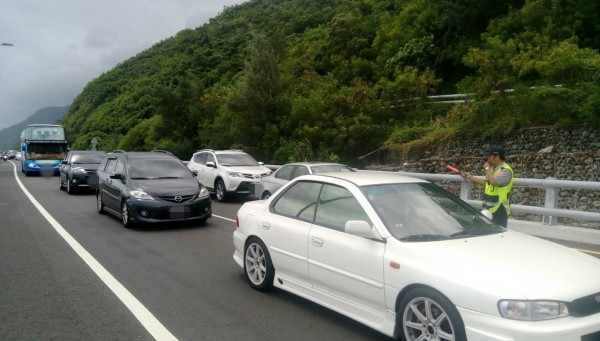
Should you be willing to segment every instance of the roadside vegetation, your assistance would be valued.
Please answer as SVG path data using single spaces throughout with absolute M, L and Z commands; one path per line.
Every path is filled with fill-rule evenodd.
M 96 136 L 102 151 L 168 149 L 184 160 L 200 148 L 242 148 L 262 161 L 276 163 L 306 160 L 339 161 L 360 166 L 359 157 L 378 150 L 396 153 L 419 151 L 457 136 L 473 134 L 495 136 L 523 127 L 550 125 L 567 126 L 577 124 L 600 126 L 600 3 L 596 0 L 451 0 L 252 0 L 225 10 L 200 28 L 184 30 L 129 59 L 89 83 L 72 104 L 63 122 L 70 136 L 72 149 L 89 149 L 90 140 Z M 467 104 L 439 104 L 426 96 L 456 93 L 466 94 Z

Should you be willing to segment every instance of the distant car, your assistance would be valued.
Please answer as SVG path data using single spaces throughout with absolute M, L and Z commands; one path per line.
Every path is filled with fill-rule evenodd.
M 96 195 L 97 212 L 102 213 L 107 212 L 121 218 L 122 226 L 129 227 L 135 224 L 188 221 L 206 222 L 211 216 L 211 201 L 208 190 L 196 180 L 195 173 L 188 169 L 178 158 L 167 152 L 132 152 L 116 151 L 107 155 L 98 170 L 99 185 Z
M 97 170 L 102 161 L 106 158 L 106 153 L 99 151 L 69 151 L 63 161 L 61 162 L 59 174 L 59 188 L 62 190 L 66 189 L 67 193 L 71 194 L 78 188 L 90 188 L 96 190 L 98 183 Z
M 12 159 L 17 159 L 17 155 L 20 155 L 20 152 L 16 150 L 9 150 L 7 153 L 7 155 L 9 160 Z
M 209 191 L 215 193 L 216 199 L 221 202 L 226 200 L 229 196 L 248 196 L 254 193 L 254 186 L 259 182 L 261 178 L 270 174 L 271 170 L 255 160 L 252 156 L 240 150 L 219 150 L 205 149 L 194 153 L 190 161 L 188 162 L 187 167 L 198 172 L 198 181 L 202 184 L 207 187 Z
M 258 290 L 267 290 L 274 286 L 305 298 L 343 314 L 389 336 L 405 340 L 496 340 L 565 341 L 600 340 L 600 259 L 552 242 L 497 226 L 464 201 L 438 186 L 423 180 L 398 175 L 372 172 L 347 172 L 306 175 L 294 179 L 269 199 L 246 202 L 238 211 L 233 239 L 235 262 L 242 268 L 251 287 Z
M 301 175 L 334 172 L 352 172 L 356 170 L 346 165 L 336 163 L 314 162 L 300 162 L 283 165 L 269 176 L 262 177 L 258 185 L 256 185 L 255 196 L 260 199 L 267 199 L 280 188 L 291 180 Z

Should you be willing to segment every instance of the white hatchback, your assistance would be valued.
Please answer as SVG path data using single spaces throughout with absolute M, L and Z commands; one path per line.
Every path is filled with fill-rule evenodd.
M 306 298 L 350 317 L 387 335 L 405 340 L 500 340 L 563 341 L 600 340 L 600 260 L 554 243 L 497 226 L 460 198 L 427 181 L 391 174 L 368 172 L 350 172 L 318 175 L 307 175 L 296 178 L 267 200 L 247 202 L 238 210 L 237 227 L 233 234 L 234 260 L 244 271 L 251 287 L 264 291 L 274 286 Z

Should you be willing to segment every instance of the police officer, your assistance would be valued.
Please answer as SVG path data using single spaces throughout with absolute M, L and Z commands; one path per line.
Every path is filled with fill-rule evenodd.
M 492 221 L 501 226 L 507 227 L 508 216 L 510 215 L 509 195 L 513 185 L 513 170 L 505 161 L 505 151 L 503 147 L 499 145 L 493 145 L 483 153 L 484 159 L 484 163 L 485 179 L 473 176 L 468 172 L 461 173 L 461 177 L 472 181 L 485 187 L 483 199 L 483 207 L 491 212 L 493 217 Z

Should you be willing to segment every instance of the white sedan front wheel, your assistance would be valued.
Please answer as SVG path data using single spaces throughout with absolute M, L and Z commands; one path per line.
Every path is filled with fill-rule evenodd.
M 404 341 L 428 340 L 433 341 L 466 341 L 466 334 L 463 321 L 455 306 L 444 296 L 439 292 L 425 288 L 417 288 L 407 293 L 403 298 L 401 302 L 398 317 L 402 327 L 400 339 Z
M 250 285 L 255 289 L 261 291 L 265 291 L 271 289 L 273 285 L 274 272 L 274 268 L 271 261 L 269 253 L 267 248 L 261 240 L 257 238 L 251 238 L 246 245 L 244 255 L 244 269 Z

